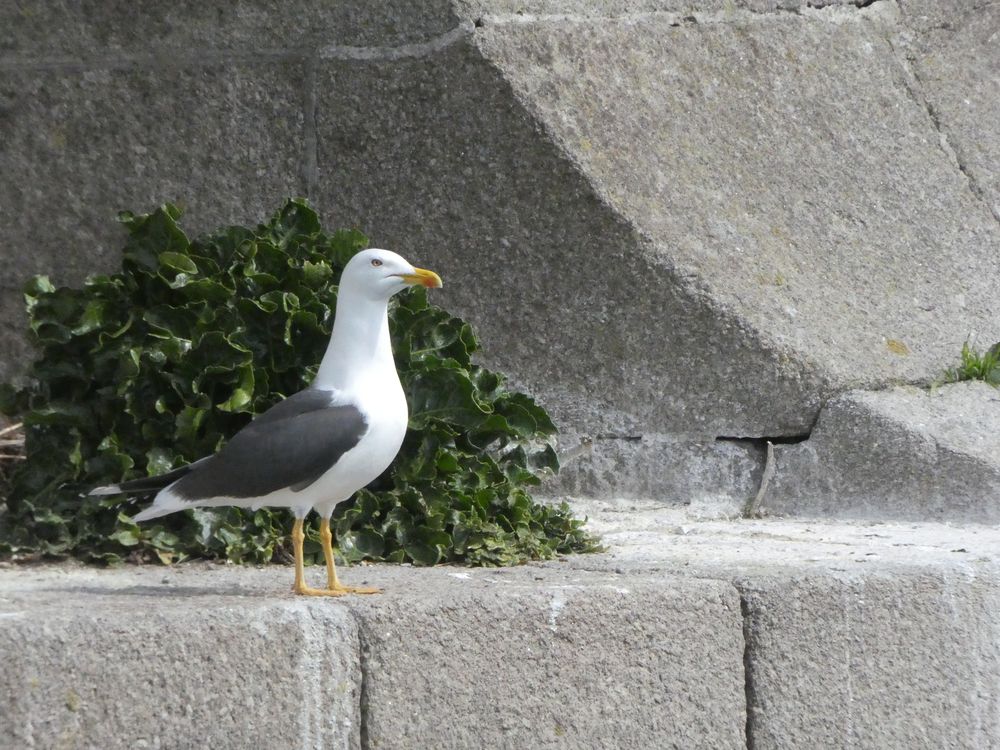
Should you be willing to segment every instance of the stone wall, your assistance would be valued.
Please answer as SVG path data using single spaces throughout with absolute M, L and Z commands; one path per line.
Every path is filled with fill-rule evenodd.
M 761 452 L 749 444 L 718 444 L 717 438 L 807 435 L 826 399 L 850 389 L 930 382 L 954 359 L 965 338 L 1000 340 L 1000 86 L 995 75 L 1000 9 L 966 0 L 879 0 L 863 3 L 792 0 L 539 0 L 515 3 L 466 0 L 379 3 L 131 3 L 120 7 L 20 2 L 0 7 L 0 219 L 6 262 L 0 272 L 0 375 L 17 376 L 26 362 L 19 288 L 32 273 L 48 273 L 63 284 L 115 266 L 121 234 L 113 219 L 117 209 L 147 210 L 166 200 L 183 205 L 192 232 L 226 222 L 257 222 L 288 195 L 308 195 L 330 226 L 359 226 L 375 241 L 438 269 L 447 281 L 442 303 L 471 318 L 484 339 L 486 361 L 508 372 L 555 413 L 569 461 L 563 490 L 588 494 L 655 493 L 671 501 L 691 502 L 691 487 L 727 508 L 740 506 L 754 490 L 742 481 L 715 488 L 706 478 L 748 462 L 760 470 Z M 663 445 L 669 446 L 671 472 L 658 469 Z

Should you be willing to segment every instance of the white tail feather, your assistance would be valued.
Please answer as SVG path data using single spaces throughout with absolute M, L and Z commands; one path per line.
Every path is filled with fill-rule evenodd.
M 170 491 L 170 486 L 158 492 L 153 504 L 133 517 L 133 522 L 140 522 L 163 516 L 183 509 L 192 507 L 192 504 L 178 497 Z
M 132 517 L 132 521 L 137 523 L 163 516 L 180 510 L 181 508 L 174 507 L 166 508 L 153 505 Z
M 88 494 L 92 496 L 99 495 L 107 495 L 120 494 L 121 490 L 120 485 L 114 484 L 116 485 L 110 485 L 94 488 Z

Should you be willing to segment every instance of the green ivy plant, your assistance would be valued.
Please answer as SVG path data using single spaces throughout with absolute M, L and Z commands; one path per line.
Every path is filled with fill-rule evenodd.
M 258 413 L 310 383 L 325 350 L 333 320 L 339 274 L 350 257 L 368 244 L 359 231 L 323 232 L 315 212 L 302 200 L 289 200 L 270 221 L 255 228 L 227 227 L 191 242 L 178 224 L 180 210 L 169 204 L 147 215 L 120 214 L 128 233 L 120 273 L 90 277 L 82 288 L 55 287 L 42 275 L 26 287 L 31 335 L 41 350 L 26 388 L 2 387 L 0 411 L 24 419 L 26 456 L 10 478 L 6 500 L 0 503 L 0 556 L 74 556 L 87 560 L 218 558 L 255 563 L 287 558 L 286 536 L 292 520 L 287 510 L 194 509 L 138 526 L 129 519 L 138 507 L 125 505 L 121 497 L 90 497 L 85 493 L 95 486 L 167 471 L 213 452 Z M 550 441 L 556 430 L 547 414 L 529 396 L 506 389 L 504 377 L 472 362 L 478 343 L 469 324 L 428 303 L 423 288 L 399 295 L 389 310 L 396 360 L 411 409 L 410 427 L 398 458 L 385 474 L 338 509 L 334 521 L 341 555 L 350 562 L 365 559 L 430 565 L 454 560 L 477 565 L 504 565 L 598 548 L 567 507 L 537 503 L 528 491 L 559 466 Z M 314 527 L 306 558 L 321 557 Z

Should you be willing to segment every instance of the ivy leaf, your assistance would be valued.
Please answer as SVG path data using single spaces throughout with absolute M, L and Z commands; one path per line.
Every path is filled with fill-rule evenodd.
M 166 251 L 159 254 L 158 258 L 160 266 L 182 272 L 188 274 L 194 274 L 198 273 L 198 266 L 191 257 L 180 252 Z

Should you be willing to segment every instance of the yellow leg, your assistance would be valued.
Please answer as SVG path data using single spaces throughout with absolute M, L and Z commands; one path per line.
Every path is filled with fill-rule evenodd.
M 332 533 L 330 529 L 329 519 L 325 518 L 321 520 L 320 533 L 326 564 L 329 591 L 339 593 L 374 594 L 381 593 L 380 589 L 368 587 L 343 586 L 339 581 L 336 572 L 332 542 Z
M 317 589 L 309 587 L 305 584 L 303 553 L 304 534 L 303 529 L 303 519 L 296 519 L 292 531 L 292 539 L 295 561 L 295 578 L 293 589 L 296 594 L 311 596 L 340 596 L 347 592 L 332 589 Z M 326 552 L 325 545 L 324 543 L 324 552 Z

